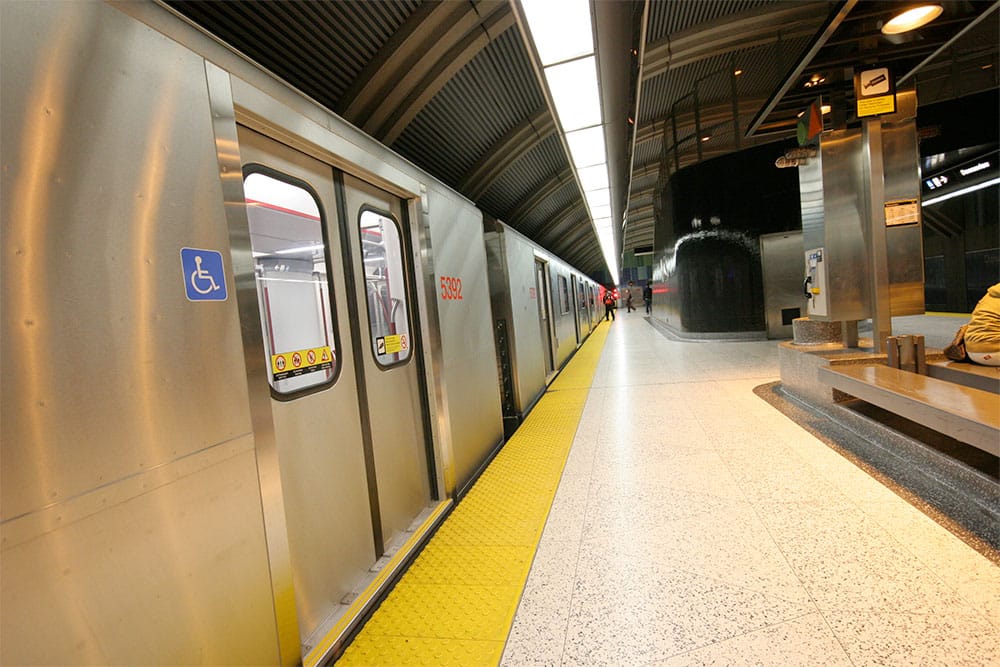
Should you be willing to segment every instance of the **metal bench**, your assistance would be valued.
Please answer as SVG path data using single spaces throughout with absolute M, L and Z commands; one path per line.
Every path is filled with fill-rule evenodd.
M 1000 396 L 994 393 L 887 366 L 836 365 L 818 368 L 820 381 L 840 391 L 875 405 L 994 455 L 1000 456 Z

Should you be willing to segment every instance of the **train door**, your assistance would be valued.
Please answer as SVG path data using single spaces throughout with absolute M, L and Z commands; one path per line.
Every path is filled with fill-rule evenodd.
M 424 509 L 430 496 L 421 412 L 412 406 L 419 404 L 420 385 L 412 372 L 398 382 L 406 391 L 391 386 L 390 372 L 414 353 L 411 334 L 396 316 L 396 337 L 380 336 L 389 348 L 376 367 L 372 365 L 365 309 L 363 270 L 357 217 L 345 218 L 341 185 L 332 166 L 240 125 L 238 135 L 244 174 L 244 194 L 264 348 L 245 352 L 266 355 L 274 442 L 297 621 L 304 654 L 330 629 L 359 585 L 370 579 L 371 568 L 386 550 L 386 543 Z M 398 216 L 399 203 L 386 205 L 385 216 Z M 408 510 L 401 511 L 396 497 L 405 494 Z M 397 453 L 407 446 L 421 455 Z M 383 276 L 391 269 L 373 264 Z M 402 443 L 386 443 L 386 438 L 398 438 Z M 384 426 L 398 430 L 387 436 Z
M 344 173 L 343 184 L 346 227 L 349 231 L 355 300 L 360 304 L 358 346 L 357 352 L 364 368 L 373 458 L 378 489 L 378 510 L 381 534 L 387 545 L 402 537 L 436 494 L 431 483 L 432 457 L 429 441 L 423 388 L 425 384 L 416 347 L 419 342 L 409 245 L 409 236 L 402 202 L 396 197 L 360 179 Z
M 546 263 L 536 258 L 535 263 L 535 289 L 537 297 L 538 311 L 541 341 L 545 362 L 545 372 L 546 378 L 554 372 L 553 352 L 551 326 L 551 302 L 548 288 Z
M 572 303 L 571 306 L 573 312 L 575 333 L 577 346 L 579 346 L 583 339 L 583 332 L 581 318 L 581 309 L 583 306 L 583 301 L 580 297 L 578 287 L 578 278 L 572 274 L 570 278 L 571 282 L 570 289 Z

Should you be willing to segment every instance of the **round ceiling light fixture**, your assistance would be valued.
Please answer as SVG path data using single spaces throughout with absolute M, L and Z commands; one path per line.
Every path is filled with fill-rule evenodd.
M 943 7 L 938 4 L 927 4 L 908 9 L 892 18 L 881 27 L 881 33 L 888 35 L 894 35 L 904 33 L 921 27 L 935 19 L 943 12 Z

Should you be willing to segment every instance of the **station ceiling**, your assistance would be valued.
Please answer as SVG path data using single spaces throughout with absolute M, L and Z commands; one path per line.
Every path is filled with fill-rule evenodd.
M 485 212 L 501 220 L 592 276 L 599 276 L 606 266 L 523 28 L 515 0 L 344 0 L 338 1 L 160 0 L 165 6 L 364 131 L 476 203 Z M 795 136 L 797 115 L 819 96 L 835 108 L 825 123 L 852 123 L 853 68 L 864 65 L 888 66 L 897 81 L 916 86 L 920 105 L 957 98 L 998 87 L 998 0 L 943 0 L 944 14 L 931 24 L 904 37 L 889 38 L 879 33 L 880 24 L 909 3 L 877 0 L 591 0 L 604 100 L 615 219 L 621 220 L 620 250 L 625 253 L 652 249 L 657 190 L 674 171 L 704 159 Z

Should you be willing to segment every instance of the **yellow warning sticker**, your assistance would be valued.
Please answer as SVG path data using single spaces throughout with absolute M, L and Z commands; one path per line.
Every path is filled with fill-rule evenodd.
M 859 118 L 869 116 L 883 114 L 894 113 L 896 109 L 894 94 L 884 96 L 857 100 L 857 115 Z
M 394 354 L 406 349 L 405 339 L 405 335 L 399 334 L 395 334 L 377 338 L 377 352 L 381 355 Z
M 275 354 L 271 356 L 271 368 L 274 379 L 279 380 L 319 371 L 332 369 L 335 356 L 329 345 L 320 347 Z

